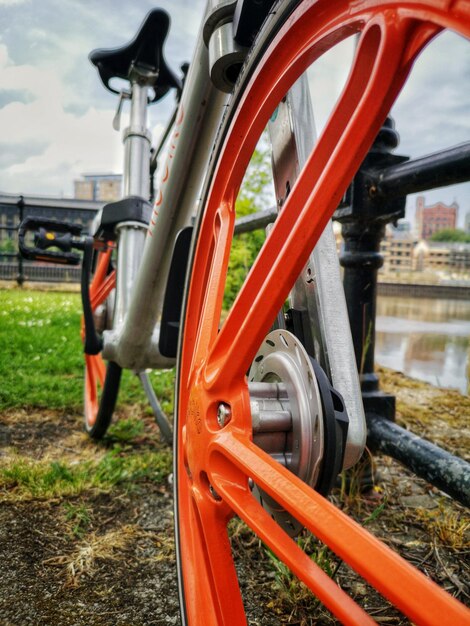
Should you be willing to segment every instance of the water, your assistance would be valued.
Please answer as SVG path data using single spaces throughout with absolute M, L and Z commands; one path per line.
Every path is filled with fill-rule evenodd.
M 464 394 L 470 394 L 470 301 L 443 300 L 419 298 L 400 298 L 389 296 L 380 296 L 377 305 L 376 340 L 376 361 L 381 365 L 403 372 L 409 376 L 423 380 L 437 386 L 457 388 Z

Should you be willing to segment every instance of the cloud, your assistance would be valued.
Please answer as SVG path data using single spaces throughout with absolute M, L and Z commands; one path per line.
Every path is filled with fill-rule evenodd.
M 14 114 L 14 118 L 33 117 L 36 121 L 41 120 L 38 136 L 43 136 L 42 143 L 33 145 L 35 149 L 31 150 L 26 139 L 28 133 L 26 128 L 21 139 L 9 144 L 17 151 L 23 147 L 23 159 L 18 154 L 18 161 L 0 173 L 0 188 L 19 192 L 50 194 L 60 193 L 71 194 L 73 179 L 79 177 L 84 171 L 91 172 L 96 171 L 105 172 L 121 170 L 122 152 L 119 134 L 112 131 L 111 124 L 112 116 L 106 112 L 90 109 L 85 115 L 77 116 L 66 113 L 59 107 L 46 108 L 42 101 L 29 105 L 24 105 L 23 116 Z M 4 123 L 0 113 L 0 124 Z
M 123 10 L 116 10 L 115 0 L 103 0 L 98 5 L 88 0 L 45 0 L 34 5 L 34 10 L 25 12 L 22 7 L 0 0 L 0 13 L 5 19 L 5 27 L 0 38 L 0 126 L 2 130 L 2 167 L 0 171 L 0 190 L 15 193 L 72 193 L 72 179 L 85 171 L 122 171 L 122 153 L 121 134 L 113 131 L 111 125 L 118 99 L 104 89 L 95 70 L 86 58 L 92 48 L 119 46 L 132 38 L 145 15 L 154 5 L 153 0 L 137 0 Z M 202 0 L 162 0 L 163 7 L 171 13 L 173 22 L 166 48 L 166 59 L 176 70 L 181 62 L 188 60 L 203 6 Z M 152 125 L 158 132 L 169 117 L 174 99 L 170 96 L 151 108 L 149 116 Z M 121 127 L 127 124 L 124 118 Z
M 43 153 L 47 146 L 47 143 L 35 140 L 31 140 L 23 142 L 19 142 L 15 145 L 4 143 L 0 141 L 0 169 L 4 170 L 5 169 L 22 162 L 26 157 L 26 155 L 32 156 L 33 155 L 37 155 Z
M 35 193 L 46 193 L 71 192 L 73 178 L 78 176 L 84 171 L 117 171 L 121 170 L 122 152 L 119 134 L 112 131 L 111 125 L 113 110 L 98 110 L 92 107 L 80 115 L 67 112 L 64 107 L 65 93 L 63 84 L 53 70 L 29 65 L 14 66 L 5 52 L 5 46 L 1 46 L 1 82 L 4 92 L 11 95 L 16 93 L 21 96 L 0 108 L 0 126 L 2 130 L 3 166 L 0 172 L 0 189 L 14 192 Z M 30 98 L 21 97 L 26 88 Z
M 51 71 L 30 66 L 7 66 L 2 73 L 2 79 L 7 90 L 19 88 L 21 84 L 27 84 L 34 97 L 32 102 L 11 102 L 0 110 L 0 126 L 3 130 L 2 136 L 3 152 L 10 155 L 0 172 L 0 190 L 17 193 L 72 194 L 73 180 L 85 172 L 122 172 L 123 151 L 120 134 L 112 129 L 113 109 L 99 109 L 90 107 L 80 114 L 68 111 L 64 106 L 64 89 L 62 84 Z M 122 127 L 126 126 L 127 122 L 124 115 Z M 156 131 L 161 131 L 161 125 L 157 125 Z
M 32 102 L 34 98 L 33 94 L 29 90 L 25 89 L 3 89 L 0 85 L 0 109 L 7 105 L 13 102 L 20 102 L 25 103 Z
M 416 62 L 409 79 L 392 110 L 401 139 L 400 150 L 413 157 L 442 149 L 470 139 L 470 92 L 469 88 L 470 70 L 470 47 L 464 39 L 454 34 L 446 32 L 431 43 Z

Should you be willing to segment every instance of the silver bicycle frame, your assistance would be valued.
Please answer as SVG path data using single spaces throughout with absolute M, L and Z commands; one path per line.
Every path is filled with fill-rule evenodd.
M 132 86 L 131 101 L 130 125 L 124 132 L 124 162 L 123 197 L 136 196 L 147 198 L 149 193 L 149 166 L 151 137 L 147 127 L 147 113 L 148 87 L 134 82 Z M 123 322 L 129 305 L 132 287 L 140 265 L 147 231 L 147 227 L 141 223 L 135 222 L 125 222 L 120 224 L 117 229 L 118 243 L 120 254 L 118 255 L 116 297 L 114 311 L 114 324 L 119 327 Z
M 202 184 L 218 127 L 224 111 L 228 96 L 214 87 L 210 79 L 208 52 L 201 35 L 185 83 L 163 172 L 167 170 L 157 196 L 156 205 L 145 241 L 139 270 L 136 274 L 133 260 L 120 268 L 122 276 L 118 288 L 124 285 L 128 295 L 113 330 L 104 332 L 103 358 L 114 361 L 125 368 L 135 370 L 173 366 L 174 361 L 161 355 L 158 347 L 159 335 L 159 321 L 174 240 L 178 232 L 189 223 L 196 211 Z M 132 241 L 128 246 L 137 245 L 138 233 L 128 233 Z

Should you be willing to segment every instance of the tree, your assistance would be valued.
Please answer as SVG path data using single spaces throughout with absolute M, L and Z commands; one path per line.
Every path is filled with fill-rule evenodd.
M 235 206 L 236 217 L 241 217 L 270 207 L 274 202 L 271 187 L 272 178 L 270 164 L 270 154 L 268 150 L 257 148 L 252 157 L 241 187 Z M 223 304 L 225 311 L 231 306 L 253 263 L 265 239 L 265 231 L 262 229 L 235 236 L 232 242 L 228 271 L 225 288 Z
M 466 243 L 470 243 L 470 235 L 461 229 L 455 229 L 447 228 L 434 233 L 429 240 L 437 242 L 445 242 Z

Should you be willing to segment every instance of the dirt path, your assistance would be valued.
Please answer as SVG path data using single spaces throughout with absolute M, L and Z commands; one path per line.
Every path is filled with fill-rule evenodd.
M 0 415 L 0 467 L 2 479 L 0 490 L 0 626 L 112 626 L 147 626 L 179 623 L 173 532 L 173 516 L 170 477 L 171 460 L 150 417 L 145 417 L 143 424 L 135 419 L 136 407 L 128 407 L 115 434 L 102 445 L 93 444 L 81 430 L 81 416 L 43 411 L 11 411 Z M 378 458 L 376 488 L 361 498 L 354 486 L 335 492 L 332 499 L 462 601 L 470 601 L 469 575 L 470 519 L 465 510 L 438 491 L 410 474 L 388 458 Z M 239 522 L 231 522 L 232 538 L 250 625 L 266 626 L 281 624 L 332 624 L 333 620 L 300 585 L 274 563 L 256 538 Z M 383 379 L 390 390 L 399 391 L 399 422 L 436 438 L 453 451 L 468 455 L 470 399 L 387 373 Z M 409 623 L 350 570 L 308 536 L 300 538 L 319 563 L 381 623 L 404 624 Z

